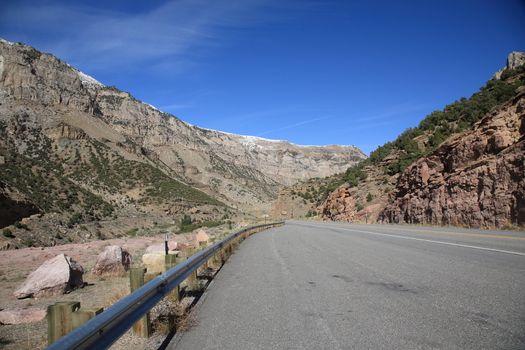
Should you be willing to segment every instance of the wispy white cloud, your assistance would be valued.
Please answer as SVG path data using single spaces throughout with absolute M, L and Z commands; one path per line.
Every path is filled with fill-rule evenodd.
M 0 18 L 6 26 L 17 32 L 26 34 L 30 42 L 38 42 L 42 48 L 68 60 L 73 64 L 98 70 L 132 67 L 156 68 L 161 69 L 167 74 L 177 71 L 179 66 L 193 62 L 206 54 L 206 48 L 222 44 L 221 30 L 256 24 L 261 19 L 255 14 L 270 0 L 219 0 L 215 1 L 197 0 L 167 1 L 152 10 L 134 14 L 111 11 L 101 8 L 77 5 L 73 2 L 53 3 L 12 3 L 2 8 Z
M 263 136 L 275 132 L 287 130 L 310 124 L 321 121 L 326 120 L 333 118 L 334 117 L 328 116 L 326 117 L 322 117 L 314 118 L 297 122 L 295 123 L 285 125 L 278 128 L 273 129 L 258 133 L 258 136 Z
M 352 121 L 357 123 L 373 121 L 386 119 L 390 119 L 397 116 L 397 117 L 406 115 L 411 113 L 418 112 L 422 111 L 426 106 L 422 104 L 403 103 L 401 104 L 389 107 L 378 112 L 373 112 L 366 116 L 357 118 L 352 120 Z
M 189 103 L 184 103 L 182 104 L 173 104 L 161 106 L 159 108 L 160 110 L 169 112 L 182 109 L 192 108 L 193 106 L 193 104 Z

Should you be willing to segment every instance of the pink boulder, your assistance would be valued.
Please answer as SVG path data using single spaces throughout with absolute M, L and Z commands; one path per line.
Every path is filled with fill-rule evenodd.
M 107 275 L 120 274 L 125 272 L 129 269 L 131 264 L 132 258 L 129 252 L 125 250 L 121 247 L 116 245 L 107 246 L 98 256 L 97 260 L 95 265 L 91 271 L 92 274 L 99 275 Z
M 53 258 L 44 262 L 40 267 L 29 275 L 23 285 L 14 292 L 15 297 L 19 298 L 34 297 L 67 293 L 74 289 L 84 286 L 83 277 L 84 270 L 80 264 L 65 254 L 60 254 Z
M 209 241 L 209 237 L 205 230 L 201 229 L 200 228 L 197 232 L 196 237 L 197 238 L 195 238 L 198 243 L 203 242 L 207 242 Z
M 46 317 L 46 310 L 42 309 L 15 309 L 11 310 L 4 310 L 0 311 L 0 324 L 9 325 L 14 325 L 21 324 L 38 322 L 42 320 Z
M 145 253 L 164 253 L 165 251 L 165 244 L 163 243 L 157 243 L 159 244 L 154 244 L 147 247 L 145 251 Z M 168 241 L 168 249 L 169 251 L 182 250 L 185 246 L 184 244 L 174 241 Z

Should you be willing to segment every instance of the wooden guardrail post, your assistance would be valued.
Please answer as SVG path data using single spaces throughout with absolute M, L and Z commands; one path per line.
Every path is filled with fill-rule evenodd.
M 191 273 L 186 280 L 187 288 L 188 290 L 193 291 L 198 291 L 200 287 L 199 286 L 197 275 L 197 269 Z M 196 252 L 196 248 L 189 248 L 187 251 L 187 258 L 191 257 Z
M 165 259 L 166 271 L 177 265 L 178 260 L 176 255 L 169 254 L 165 256 Z M 180 301 L 180 287 L 181 286 L 177 285 L 168 296 L 169 299 L 175 301 Z
M 215 254 L 208 260 L 208 266 L 213 269 L 215 269 L 219 268 L 221 263 L 220 258 L 220 252 L 219 252 Z
M 93 308 L 85 309 L 81 308 L 73 313 L 72 317 L 73 323 L 73 329 L 74 329 L 82 325 L 92 318 L 99 314 L 103 312 L 104 308 Z
M 145 271 L 144 267 L 140 267 L 136 268 L 130 268 L 130 287 L 131 293 L 144 285 L 145 277 Z M 149 313 L 148 313 L 133 325 L 133 333 L 143 337 L 148 338 L 150 334 L 150 330 Z
M 80 326 L 103 311 L 103 308 L 84 309 L 80 309 L 80 302 L 74 301 L 69 301 L 67 302 L 56 302 L 55 304 L 48 306 L 47 310 L 48 332 L 48 343 L 49 345 L 53 343 L 76 328 Z
M 48 306 L 47 310 L 48 332 L 48 345 L 53 343 L 60 338 L 73 330 L 73 321 L 72 316 L 73 312 L 80 308 L 80 302 L 71 301 L 69 302 L 58 302 L 53 305 Z

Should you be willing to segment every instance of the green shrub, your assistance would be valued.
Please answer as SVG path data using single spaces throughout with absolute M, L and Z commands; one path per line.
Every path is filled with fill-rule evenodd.
M 188 225 L 192 224 L 192 221 L 191 216 L 185 214 L 181 219 L 180 224 L 181 225 Z
M 371 202 L 373 199 L 373 195 L 370 193 L 368 193 L 366 198 L 367 202 Z
M 72 228 L 76 225 L 82 222 L 82 215 L 79 213 L 74 213 L 69 219 L 66 225 L 68 228 Z
M 134 228 L 129 230 L 126 232 L 127 235 L 132 237 L 136 237 L 136 236 L 138 232 L 138 228 Z
M 462 98 L 455 102 L 446 106 L 443 110 L 431 112 L 414 128 L 408 128 L 393 141 L 384 144 L 373 151 L 368 159 L 360 162 L 361 166 L 369 163 L 377 165 L 394 151 L 398 151 L 399 155 L 397 160 L 390 162 L 385 170 L 387 174 L 394 175 L 401 172 L 416 160 L 434 150 L 449 137 L 455 133 L 461 132 L 469 128 L 494 108 L 509 100 L 516 95 L 516 88 L 525 85 L 525 66 L 521 66 L 513 70 L 504 70 L 500 80 L 491 80 L 483 87 L 469 98 Z M 427 149 L 421 150 L 415 140 L 419 135 L 429 134 Z M 352 186 L 356 186 L 359 180 L 356 176 L 350 176 L 347 171 L 347 182 Z
M 17 228 L 22 229 L 29 230 L 28 226 L 25 224 L 20 223 L 22 222 L 16 221 L 13 225 Z
M 10 229 L 7 228 L 2 230 L 4 231 L 2 232 L 4 237 L 9 238 L 15 238 L 15 237 Z
M 312 217 L 317 215 L 317 212 L 313 210 L 309 210 L 306 214 L 305 217 Z

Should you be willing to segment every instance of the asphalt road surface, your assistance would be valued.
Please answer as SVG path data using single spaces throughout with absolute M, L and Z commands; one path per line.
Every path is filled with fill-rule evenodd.
M 196 311 L 196 325 L 171 343 L 169 349 L 467 349 L 525 349 L 525 232 L 482 231 L 412 226 L 329 224 L 293 221 L 282 227 L 257 233 L 244 242 L 219 273 Z

